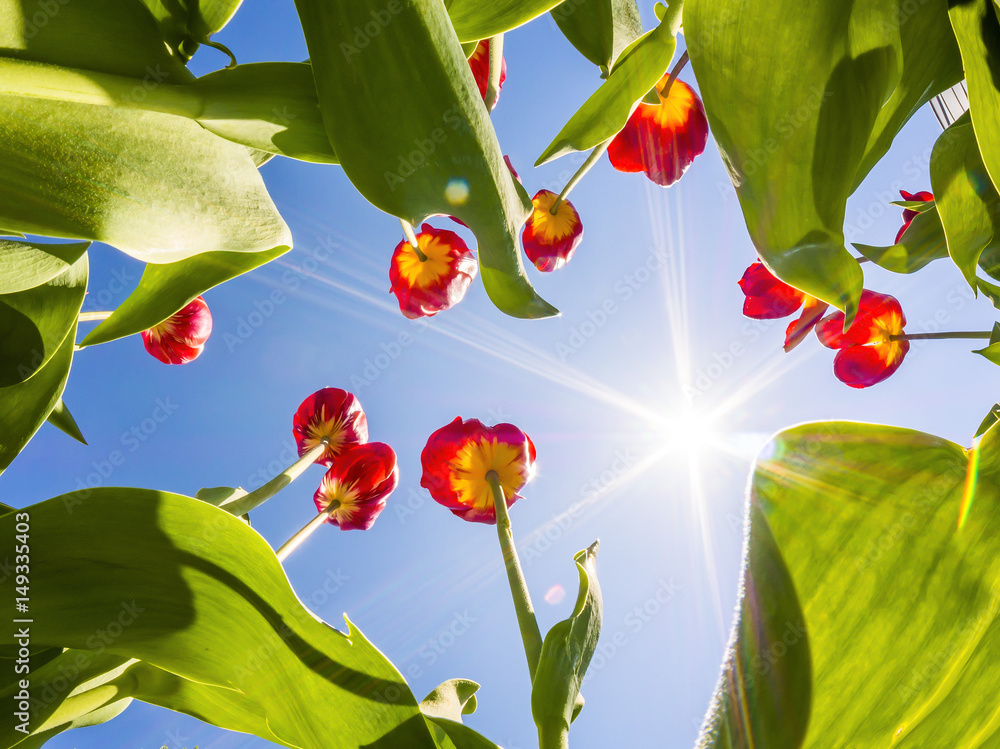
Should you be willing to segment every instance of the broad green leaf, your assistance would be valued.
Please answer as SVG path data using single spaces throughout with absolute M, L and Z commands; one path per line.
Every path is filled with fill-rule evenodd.
M 75 327 L 45 366 L 28 379 L 15 386 L 0 389 L 0 474 L 7 467 L 45 421 L 48 415 L 59 402 L 67 380 L 72 360 L 75 332 Z
M 172 57 L 163 42 L 156 23 L 141 0 L 57 0 L 55 5 L 34 0 L 0 0 L 0 56 L 119 75 L 136 79 L 135 84 L 145 91 L 163 82 L 181 83 L 194 78 L 181 63 Z
M 188 87 L 201 99 L 195 118 L 203 127 L 226 139 L 269 152 L 311 162 L 339 163 L 330 142 L 319 109 L 312 69 L 309 63 L 270 62 L 240 65 L 232 69 L 224 69 L 201 77 Z
M 687 0 L 684 16 L 685 37 L 712 131 L 737 191 L 749 232 L 758 252 L 782 280 L 843 310 L 851 320 L 864 283 L 861 269 L 845 246 L 843 229 L 847 198 L 886 151 L 899 129 L 924 102 L 961 80 L 961 65 L 953 35 L 948 33 L 946 0 L 929 0 L 915 5 L 908 0 L 871 0 L 861 3 L 821 0 L 805 4 L 789 0 Z
M 927 201 L 911 200 L 899 200 L 897 201 L 890 201 L 890 204 L 914 211 L 917 213 L 921 213 L 935 206 L 935 202 L 932 200 Z
M 26 290 L 0 296 L 0 389 L 7 388 L 27 380 L 42 368 L 54 356 L 64 341 L 75 328 L 86 291 L 88 272 L 87 254 L 82 254 L 62 272 L 40 285 Z
M 290 233 L 274 206 L 246 148 L 216 137 L 191 120 L 162 113 L 1 94 L 0 104 L 6 112 L 7 124 L 0 145 L 0 223 L 28 233 L 105 241 L 146 262 L 168 263 L 206 251 L 257 252 L 292 243 Z M 53 69 L 0 60 L 0 71 L 20 70 L 13 82 L 23 86 L 36 71 L 47 74 Z
M 221 30 L 229 21 L 241 5 L 242 0 L 142 0 L 146 5 L 157 21 L 164 39 L 181 60 L 188 60 L 197 49 L 198 45 L 207 41 L 211 35 Z
M 1000 309 L 1000 286 L 988 282 L 978 276 L 976 280 L 978 289 L 980 291 L 991 300 L 995 308 Z
M 87 442 L 73 416 L 62 400 L 61 398 L 46 418 L 48 422 L 82 444 L 87 445 Z
M 103 343 L 150 329 L 181 309 L 198 296 L 208 290 L 270 261 L 287 252 L 290 247 L 282 246 L 267 251 L 254 253 L 210 252 L 165 265 L 147 265 L 137 287 L 113 313 L 84 338 L 81 345 L 86 346 Z
M 460 41 L 465 42 L 476 41 L 500 34 L 517 27 L 543 14 L 559 4 L 563 0 L 497 0 L 490 2 L 479 0 L 444 0 L 451 23 Z M 395 13 L 401 12 L 402 0 L 379 6 Z M 382 16 L 373 10 L 373 16 L 383 26 L 388 24 L 381 21 Z M 399 9 L 394 11 L 392 5 Z
M 980 747 L 992 745 L 997 719 L 995 694 L 1000 656 L 1000 606 L 998 600 L 1000 540 L 995 532 L 995 518 L 1000 506 L 1000 430 L 994 425 L 971 452 L 940 438 L 909 430 L 846 422 L 805 424 L 779 433 L 766 457 L 760 458 L 751 481 L 748 540 L 740 618 L 701 747 L 796 749 L 839 747 Z
M 930 162 L 930 173 L 933 193 L 951 257 L 973 289 L 978 291 L 976 280 L 977 265 L 982 251 L 992 240 L 995 234 L 994 220 L 1000 221 L 1000 198 L 983 164 L 973 128 L 967 112 L 947 129 L 935 143 Z
M 354 29 L 372 22 L 373 15 L 392 14 L 381 0 L 355 0 L 349 3 L 330 3 L 319 0 L 297 0 L 296 5 L 305 34 L 327 132 L 347 176 L 367 199 L 384 211 L 416 224 L 432 214 L 450 214 L 462 220 L 477 236 L 480 270 L 487 293 L 500 310 L 517 317 L 547 317 L 558 313 L 534 292 L 524 273 L 517 235 L 530 210 L 530 200 L 506 167 L 493 127 L 456 35 L 440 0 L 415 0 L 396 6 L 398 10 L 362 47 L 354 45 Z M 502 9 L 506 3 L 477 4 L 476 8 Z
M 680 22 L 681 0 L 672 0 L 667 13 L 658 26 L 635 41 L 622 52 L 608 78 L 571 118 L 535 162 L 536 167 L 570 152 L 588 150 L 611 138 L 624 127 L 636 104 L 667 72 L 676 47 L 676 35 Z
M 425 721 L 436 743 L 443 749 L 492 749 L 503 749 L 470 728 L 461 723 L 439 717 L 425 716 Z
M 474 681 L 462 679 L 451 679 L 439 685 L 420 702 L 420 710 L 425 716 L 442 718 L 462 723 L 462 715 L 471 714 L 475 712 L 477 705 L 475 694 L 481 686 Z
M 559 4 L 549 12 L 562 32 L 574 47 L 589 61 L 600 67 L 604 76 L 608 75 L 614 62 L 624 48 L 642 34 L 642 26 L 636 0 L 573 0 Z
M 226 512 L 196 499 L 143 489 L 101 488 L 68 494 L 31 506 L 32 562 L 32 642 L 131 658 L 212 689 L 213 699 L 201 704 L 205 718 L 222 726 L 237 713 L 242 719 L 236 730 L 246 729 L 246 710 L 251 704 L 267 715 L 268 738 L 297 747 L 435 747 L 416 700 L 395 668 L 349 623 L 346 635 L 317 620 L 296 598 L 272 550 L 256 532 Z M 121 631 L 110 643 L 94 642 L 94 632 L 108 631 L 110 621 L 119 623 Z M 0 534 L 13 535 L 14 516 L 0 517 Z M 156 704 L 173 707 L 169 690 L 157 690 Z M 191 691 L 183 690 L 175 703 L 182 708 L 192 706 Z M 4 628 L 0 644 L 12 643 L 10 629 Z M 224 696 L 234 689 L 234 705 L 225 704 Z
M 565 734 L 582 706 L 580 687 L 599 639 L 602 620 L 602 598 L 596 574 L 597 541 L 592 546 L 575 555 L 579 579 L 578 599 L 571 617 L 556 624 L 545 636 L 538 666 L 533 681 L 531 698 L 532 714 L 540 735 L 552 737 Z
M 61 244 L 40 244 L 8 240 L 0 240 L 0 294 L 8 294 L 33 288 L 46 283 L 69 269 L 89 247 L 89 243 Z
M 932 208 L 917 215 L 911 222 L 897 244 L 886 247 L 871 246 L 857 243 L 853 245 L 862 255 L 881 267 L 893 272 L 906 274 L 916 272 L 934 260 L 948 257 L 948 251 L 942 223 L 936 207 Z
M 997 20 L 997 8 L 991 0 L 964 0 L 960 2 L 949 2 L 949 18 L 960 49 L 965 71 L 972 122 L 985 166 L 995 187 L 1000 185 L 1000 79 L 1000 62 L 996 57 L 1000 44 L 1000 24 Z
M 990 410 L 979 426 L 974 436 L 974 439 L 981 436 L 1000 420 L 1000 403 L 996 403 Z

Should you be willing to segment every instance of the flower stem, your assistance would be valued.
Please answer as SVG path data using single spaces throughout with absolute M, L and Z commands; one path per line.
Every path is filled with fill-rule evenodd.
M 551 215 L 556 215 L 560 206 L 572 190 L 600 158 L 604 154 L 613 138 L 609 138 L 595 147 L 585 161 L 567 183 L 557 197 L 550 210 Z
M 219 507 L 237 516 L 241 516 L 258 507 L 293 481 L 307 468 L 323 455 L 326 449 L 328 440 L 324 438 L 321 443 L 311 449 L 283 472 L 253 492 L 230 499 Z
M 111 316 L 112 311 L 106 310 L 104 311 L 80 312 L 78 316 L 78 322 L 102 321 Z
M 539 662 L 542 645 L 542 639 L 526 583 L 513 539 L 511 526 L 504 495 L 497 472 L 490 470 L 485 477 L 492 491 L 497 519 L 497 531 L 505 565 L 530 674 L 533 680 Z
M 989 340 L 991 336 L 991 332 L 985 331 L 967 331 L 965 332 L 952 332 L 901 334 L 891 335 L 889 339 L 893 341 L 906 340 L 957 339 L 978 339 Z
M 329 506 L 312 519 L 302 528 L 298 531 L 276 551 L 276 555 L 279 561 L 283 561 L 297 548 L 319 527 L 339 508 L 340 502 L 334 499 Z
M 400 219 L 400 223 L 405 237 L 407 241 L 411 246 L 421 262 L 425 262 L 427 258 L 426 254 L 421 250 L 412 225 L 404 219 Z
M 666 82 L 660 91 L 659 96 L 664 99 L 668 97 L 670 88 L 689 60 L 689 56 L 686 49 L 671 71 Z
M 569 733 L 568 728 L 562 727 L 553 727 L 549 726 L 544 728 L 539 727 L 539 749 L 568 749 L 569 745 L 568 738 Z
M 500 91 L 500 81 L 502 69 L 503 53 L 503 34 L 499 34 L 488 39 L 489 62 L 488 79 L 485 100 L 488 111 L 492 112 L 496 105 Z

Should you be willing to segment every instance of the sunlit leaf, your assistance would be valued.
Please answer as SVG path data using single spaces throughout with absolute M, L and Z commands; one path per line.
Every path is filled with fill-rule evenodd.
M 87 443 L 76 421 L 67 407 L 61 398 L 49 414 L 46 420 L 66 434 L 86 446 Z
M 480 274 L 489 297 L 504 313 L 519 317 L 548 317 L 557 312 L 534 292 L 524 272 L 516 235 L 530 211 L 530 200 L 508 170 L 486 109 L 443 5 L 439 0 L 422 0 L 396 5 L 395 13 L 380 0 L 356 0 L 346 3 L 298 0 L 296 4 L 305 34 L 327 132 L 346 173 L 357 189 L 378 208 L 415 224 L 434 214 L 452 215 L 463 221 L 477 237 Z M 354 29 L 363 27 L 381 12 L 388 16 L 379 33 L 366 38 L 363 45 L 355 44 Z M 501 2 L 476 7 L 499 9 L 509 4 Z
M 972 452 L 945 440 L 910 430 L 846 422 L 805 424 L 780 433 L 764 457 L 760 458 L 751 481 L 748 538 L 739 619 L 701 747 L 815 749 L 834 746 L 953 747 L 987 746 L 996 726 L 995 686 L 1000 658 L 1000 600 L 997 596 L 999 540 L 994 530 L 1000 495 L 1000 431 L 994 425 Z
M 0 294 L 8 294 L 26 290 L 46 283 L 69 269 L 89 247 L 89 243 L 59 244 L 44 244 L 7 240 L 0 240 Z
M 924 102 L 958 82 L 962 75 L 957 47 L 947 25 L 945 0 L 914 4 L 906 0 L 871 0 L 862 7 L 836 0 L 821 0 L 805 4 L 789 0 L 687 0 L 684 15 L 685 36 L 711 128 L 735 186 L 752 240 L 758 252 L 782 280 L 847 312 L 851 319 L 864 282 L 861 269 L 845 247 L 843 228 L 847 199 L 889 146 L 899 129 Z
M 587 150 L 611 138 L 624 127 L 636 104 L 663 77 L 669 66 L 675 50 L 681 2 L 673 0 L 666 15 L 657 27 L 633 42 L 622 52 L 608 78 L 572 117 L 534 163 L 537 166 L 571 152 Z
M 152 328 L 185 306 L 199 295 L 216 286 L 277 258 L 289 250 L 286 245 L 268 251 L 253 253 L 210 252 L 165 265 L 147 265 L 137 287 L 114 312 L 83 339 L 83 346 L 100 344 Z
M 557 6 L 563 0 L 499 0 L 488 2 L 477 0 L 444 0 L 449 16 L 455 31 L 462 42 L 478 41 L 507 31 L 523 24 Z
M 462 723 L 462 715 L 475 713 L 477 705 L 475 694 L 481 686 L 472 680 L 458 679 L 451 679 L 439 685 L 420 702 L 420 710 L 425 716 L 438 717 Z
M 642 25 L 636 0 L 573 0 L 561 4 L 552 9 L 551 15 L 564 35 L 585 58 L 601 68 L 604 75 L 609 73 L 613 63 L 624 48 L 642 34 Z

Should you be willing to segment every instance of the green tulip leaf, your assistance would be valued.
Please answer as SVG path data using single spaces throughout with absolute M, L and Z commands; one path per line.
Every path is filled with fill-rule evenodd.
M 1000 222 L 1000 198 L 984 166 L 969 115 L 965 113 L 938 138 L 931 156 L 930 169 L 932 188 L 951 257 L 972 287 L 977 290 L 976 278 L 977 266 L 980 256 L 995 234 L 994 217 Z
M 1000 430 L 993 424 L 972 451 L 937 437 L 905 429 L 846 422 L 804 424 L 780 433 L 765 456 L 759 459 L 751 480 L 742 593 L 738 619 L 720 683 L 698 747 L 792 749 L 837 747 L 987 747 L 996 729 L 995 685 L 1000 664 L 1000 607 L 997 600 L 999 539 L 994 531 L 1000 496 Z
M 972 124 L 985 167 L 995 186 L 1000 185 L 1000 79 L 1000 62 L 995 58 L 1000 45 L 1000 24 L 997 19 L 997 8 L 991 0 L 966 0 L 962 2 L 949 2 L 949 18 L 960 49 L 965 71 Z
M 592 546 L 575 555 L 579 579 L 579 593 L 572 616 L 554 625 L 545 637 L 537 669 L 533 680 L 531 700 L 533 718 L 539 730 L 539 735 L 553 737 L 565 734 L 582 706 L 580 688 L 599 638 L 602 620 L 602 597 L 596 574 L 597 541 Z
M 63 495 L 18 511 L 30 513 L 32 552 L 32 642 L 140 660 L 181 680 L 137 689 L 135 695 L 165 707 L 185 710 L 221 727 L 258 731 L 266 714 L 266 739 L 294 747 L 322 746 L 332 749 L 370 745 L 394 749 L 436 746 L 416 700 L 398 672 L 349 621 L 346 635 L 321 622 L 298 601 L 270 547 L 256 532 L 230 514 L 198 499 L 144 489 L 101 488 Z M 15 514 L 0 518 L 0 534 L 13 538 Z M 110 642 L 95 641 L 95 632 L 110 632 L 109 621 L 120 624 Z M 0 643 L 11 644 L 10 633 Z
M 989 341 L 989 345 L 982 349 L 974 350 L 973 353 L 978 353 L 989 361 L 1000 366 L 1000 322 L 994 324 Z
M 574 0 L 570 2 L 564 2 L 552 9 L 550 14 L 566 38 L 587 60 L 600 67 L 604 76 L 608 75 L 615 61 L 624 48 L 643 33 L 642 25 L 636 0 Z
M 42 284 L 26 290 L 0 296 L 0 389 L 8 388 L 26 380 L 36 374 L 56 354 L 64 341 L 75 328 L 86 291 L 88 272 L 87 256 L 85 252 L 59 274 Z
M 439 685 L 420 702 L 420 710 L 425 716 L 442 718 L 462 723 L 462 715 L 471 714 L 476 711 L 477 705 L 475 694 L 481 686 L 474 681 L 462 679 L 451 679 Z
M 242 0 L 143 0 L 159 25 L 163 38 L 177 57 L 186 61 L 194 54 L 199 44 L 207 42 L 211 35 L 221 30 L 231 19 L 241 5 Z
M 940 216 L 937 209 L 933 208 L 917 215 L 911 222 L 897 244 L 886 247 L 871 246 L 857 243 L 853 245 L 862 255 L 881 267 L 893 272 L 906 274 L 916 272 L 934 260 L 948 257 L 948 250 Z
M 462 723 L 439 717 L 425 716 L 425 721 L 437 745 L 443 749 L 495 749 L 502 749 L 495 744 Z
M 69 373 L 73 355 L 75 331 L 75 326 L 49 361 L 25 381 L 13 386 L 0 389 L 0 474 L 24 447 L 60 401 Z
M 74 418 L 61 398 L 47 417 L 47 421 L 66 434 L 84 445 L 88 444 Z
M 81 345 L 86 346 L 103 343 L 147 330 L 162 322 L 209 289 L 262 265 L 286 253 L 290 247 L 284 246 L 265 251 L 254 253 L 222 252 L 210 252 L 165 265 L 147 265 L 137 287 L 113 313 L 84 338 Z
M 488 38 L 505 32 L 524 24 L 557 6 L 563 0 L 497 0 L 493 2 L 483 2 L 479 0 L 444 0 L 451 23 L 460 41 L 464 43 Z M 392 11 L 392 5 L 401 6 L 400 0 L 379 6 Z
M 27 290 L 46 283 L 68 270 L 88 249 L 90 243 L 58 244 L 40 244 L 8 240 L 0 240 L 0 295 L 4 295 Z
M 488 114 L 458 40 L 440 0 L 418 0 L 389 7 L 381 0 L 355 0 L 349 3 L 330 3 L 319 0 L 297 0 L 296 5 L 305 34 L 327 133 L 348 177 L 363 195 L 378 208 L 416 225 L 433 214 L 453 215 L 465 223 L 477 237 L 480 271 L 487 293 L 498 308 L 514 317 L 550 317 L 558 312 L 535 293 L 524 272 L 516 235 L 530 212 L 530 200 L 507 168 Z M 354 45 L 354 29 L 383 16 L 387 17 L 378 34 L 366 39 L 363 46 Z M 497 9 L 509 4 L 502 2 L 484 5 L 477 2 L 476 7 Z
M 1000 418 L 1000 403 L 994 404 L 994 405 L 980 424 L 974 436 L 974 439 L 980 437 L 994 425 Z
M 624 127 L 636 105 L 667 72 L 676 47 L 676 35 L 680 22 L 681 0 L 672 0 L 667 12 L 659 25 L 630 44 L 619 56 L 608 78 L 571 118 L 535 162 L 536 167 L 571 152 L 588 150 L 611 138 Z
M 946 0 L 928 0 L 915 6 L 907 0 L 871 0 L 862 6 L 835 0 L 817 0 L 806 5 L 789 0 L 687 0 L 684 15 L 685 34 L 710 125 L 738 195 L 750 235 L 759 254 L 782 280 L 841 309 L 851 321 L 864 283 L 861 268 L 844 245 L 846 200 L 886 151 L 899 130 L 920 106 L 962 79 L 961 61 L 953 34 L 948 33 Z M 767 40 L 747 29 L 766 30 Z
M 917 213 L 921 213 L 935 206 L 934 200 L 925 201 L 915 200 L 900 200 L 898 201 L 890 201 L 890 204 L 914 211 Z
M 232 69 L 225 69 L 203 76 L 188 86 L 200 99 L 200 107 L 193 117 L 206 129 L 226 139 L 267 152 L 312 162 L 335 164 L 339 162 L 329 140 L 319 109 L 312 69 L 310 63 L 269 62 L 240 65 Z

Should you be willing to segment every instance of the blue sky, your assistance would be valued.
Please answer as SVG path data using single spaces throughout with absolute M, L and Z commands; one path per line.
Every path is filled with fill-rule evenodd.
M 965 444 L 997 396 L 997 370 L 960 341 L 915 344 L 900 370 L 885 383 L 861 392 L 845 387 L 832 376 L 832 354 L 811 337 L 789 356 L 780 352 L 786 320 L 757 322 L 742 318 L 738 279 L 756 256 L 713 141 L 678 185 L 665 191 L 638 175 L 618 174 L 603 158 L 571 196 L 586 226 L 583 244 L 565 269 L 531 278 L 543 296 L 562 310 L 561 318 L 532 322 L 509 319 L 493 308 L 477 280 L 461 305 L 424 323 L 405 320 L 388 291 L 388 262 L 400 235 L 397 221 L 366 203 L 338 168 L 275 159 L 261 170 L 273 198 L 293 231 L 296 249 L 274 263 L 206 294 L 216 326 L 203 356 L 189 366 L 166 367 L 145 354 L 138 336 L 78 353 L 65 398 L 91 444 L 85 448 L 46 425 L 0 480 L 2 499 L 18 507 L 87 485 L 145 486 L 193 495 L 201 486 L 259 485 L 292 462 L 291 417 L 302 398 L 325 385 L 351 389 L 363 403 L 373 440 L 389 442 L 400 457 L 401 483 L 375 527 L 366 534 L 323 528 L 285 564 L 290 580 L 305 605 L 337 627 L 344 611 L 403 672 L 419 699 L 445 678 L 464 677 L 480 681 L 479 710 L 467 723 L 506 749 L 537 746 L 528 700 L 529 685 L 494 529 L 456 519 L 419 488 L 419 454 L 429 434 L 458 415 L 518 424 L 538 448 L 538 474 L 511 515 L 543 632 L 570 612 L 575 594 L 574 553 L 601 538 L 598 568 L 605 599 L 604 635 L 583 692 L 588 702 L 571 735 L 574 747 L 692 746 L 717 678 L 736 602 L 745 485 L 754 454 L 781 428 L 809 420 L 837 418 L 889 423 L 928 431 Z M 508 78 L 493 118 L 502 144 L 531 194 L 543 187 L 558 191 L 583 158 L 567 157 L 533 171 L 535 157 L 601 80 L 546 16 L 506 36 Z M 847 206 L 848 239 L 888 245 L 900 224 L 895 191 L 929 189 L 928 161 L 939 127 L 929 109 L 919 112 Z M 987 300 L 973 300 L 955 266 L 941 260 L 913 277 L 896 276 L 866 264 L 866 286 L 898 297 L 908 315 L 908 331 L 988 329 L 995 317 Z M 136 704 L 110 723 L 61 735 L 49 747 L 265 747 L 266 741 L 217 729 L 158 708 Z M 291 1 L 247 4 L 219 37 L 242 62 L 304 59 L 307 54 Z M 317 466 L 253 515 L 254 527 L 276 548 L 314 514 L 311 497 L 323 471 Z M 89 310 L 115 307 L 138 281 L 142 265 L 104 245 L 92 249 Z M 192 64 L 199 74 L 226 64 L 222 54 L 203 48 Z M 125 454 L 121 467 L 102 466 L 115 449 Z M 695 427 L 691 416 L 711 414 L 710 428 Z M 652 8 L 642 3 L 646 27 L 653 25 Z

